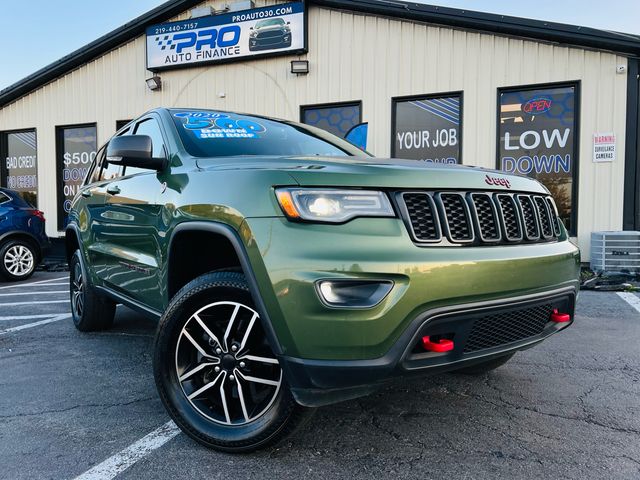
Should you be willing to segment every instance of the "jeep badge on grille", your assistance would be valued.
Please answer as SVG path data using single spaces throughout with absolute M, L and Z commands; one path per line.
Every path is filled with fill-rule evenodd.
M 489 175 L 485 175 L 485 182 L 489 185 L 503 186 L 507 188 L 511 188 L 511 185 L 509 181 L 505 178 L 495 177 Z

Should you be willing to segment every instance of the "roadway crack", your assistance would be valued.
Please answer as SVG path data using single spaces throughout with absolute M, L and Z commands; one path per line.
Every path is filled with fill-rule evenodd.
M 63 413 L 82 408 L 102 408 L 106 409 L 109 408 L 126 406 L 138 403 L 146 402 L 157 398 L 157 396 L 153 396 L 119 403 L 106 403 L 86 404 L 76 405 L 61 409 L 55 409 L 43 410 L 35 412 L 28 412 L 9 415 L 0 415 L 0 419 L 7 419 L 27 417 L 46 415 L 48 414 Z

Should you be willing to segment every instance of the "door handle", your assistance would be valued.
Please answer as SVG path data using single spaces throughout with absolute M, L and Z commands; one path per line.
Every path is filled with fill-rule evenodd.
M 86 198 L 88 198 L 92 196 L 92 194 L 91 190 L 85 190 L 81 192 L 81 195 Z
M 121 193 L 121 192 L 120 188 L 116 185 L 111 185 L 106 190 L 108 194 L 113 195 L 117 195 Z

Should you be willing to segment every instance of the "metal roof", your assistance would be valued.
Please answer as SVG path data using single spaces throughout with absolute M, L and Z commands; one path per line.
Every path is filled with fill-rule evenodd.
M 326 7 L 454 27 L 547 41 L 562 44 L 611 51 L 630 56 L 640 56 L 640 36 L 585 27 L 444 7 L 392 0 L 307 0 L 307 3 Z M 163 22 L 201 3 L 203 0 L 170 0 L 146 13 L 8 87 L 0 91 L 0 107 L 8 104 L 44 85 L 89 62 L 95 58 L 143 34 L 148 26 Z

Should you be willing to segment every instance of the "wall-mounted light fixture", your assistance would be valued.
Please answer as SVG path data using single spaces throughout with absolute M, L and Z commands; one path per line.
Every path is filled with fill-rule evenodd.
M 157 75 L 153 76 L 153 77 L 146 79 L 146 83 L 149 89 L 153 91 L 160 90 L 161 90 L 162 86 L 162 84 L 161 77 Z
M 309 74 L 309 60 L 291 60 L 291 73 L 298 75 L 305 75 Z

